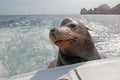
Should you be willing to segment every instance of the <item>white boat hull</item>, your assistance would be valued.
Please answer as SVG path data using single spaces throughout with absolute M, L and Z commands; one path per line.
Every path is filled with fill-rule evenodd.
M 80 63 L 71 65 L 65 66 L 49 69 L 44 70 L 30 73 L 16 76 L 10 78 L 9 80 L 60 80 L 64 79 L 73 80 L 120 80 L 120 59 L 104 59 L 106 60 L 101 60 L 89 61 L 84 63 Z M 6 79 L 1 79 L 4 80 Z

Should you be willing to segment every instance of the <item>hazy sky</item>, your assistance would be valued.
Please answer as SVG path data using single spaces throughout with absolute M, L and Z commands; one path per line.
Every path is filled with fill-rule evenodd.
M 86 9 L 97 7 L 102 4 L 105 3 L 111 6 L 112 7 L 119 3 L 120 3 L 120 0 L 0 0 L 0 15 L 9 15 L 14 14 L 12 15 L 17 14 L 79 14 L 81 8 L 88 8 Z

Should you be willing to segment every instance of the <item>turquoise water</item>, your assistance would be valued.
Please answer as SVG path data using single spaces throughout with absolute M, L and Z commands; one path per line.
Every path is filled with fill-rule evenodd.
M 58 49 L 55 45 L 51 43 L 51 42 L 49 39 L 49 30 L 60 25 L 60 22 L 65 18 L 71 17 L 72 18 L 80 21 L 86 25 L 90 30 L 91 31 L 89 31 L 93 38 L 96 46 L 102 58 L 113 58 L 120 57 L 120 16 L 118 15 L 28 15 L 16 15 L 12 16 L 0 16 L 0 76 L 1 78 L 6 77 L 8 77 L 33 71 L 37 70 L 44 69 L 46 68 L 48 63 L 57 57 Z

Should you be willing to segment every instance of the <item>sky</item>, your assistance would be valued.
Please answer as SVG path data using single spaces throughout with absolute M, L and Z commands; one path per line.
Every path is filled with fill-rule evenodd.
M 88 9 L 97 7 L 102 4 L 105 4 L 103 3 L 110 5 L 108 6 L 112 7 L 120 3 L 120 0 L 0 0 L 0 15 L 26 15 L 30 14 L 28 15 L 37 14 L 79 14 L 81 9 L 83 8 L 87 8 Z

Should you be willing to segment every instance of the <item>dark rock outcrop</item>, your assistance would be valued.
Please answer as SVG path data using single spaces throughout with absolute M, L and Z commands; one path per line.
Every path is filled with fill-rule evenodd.
M 111 8 L 111 13 L 114 14 L 120 14 L 120 4 L 116 5 L 115 7 Z
M 84 9 L 86 8 L 81 9 L 81 14 L 120 14 L 120 4 L 119 4 L 112 8 L 109 8 L 111 7 L 106 4 L 103 4 L 101 5 L 98 7 L 93 9 L 95 10 L 89 9 L 90 10 Z
M 94 11 L 91 9 L 90 8 L 87 12 L 89 15 L 90 13 L 94 14 Z
M 81 14 L 87 14 L 87 9 L 83 8 L 82 10 L 81 8 Z

